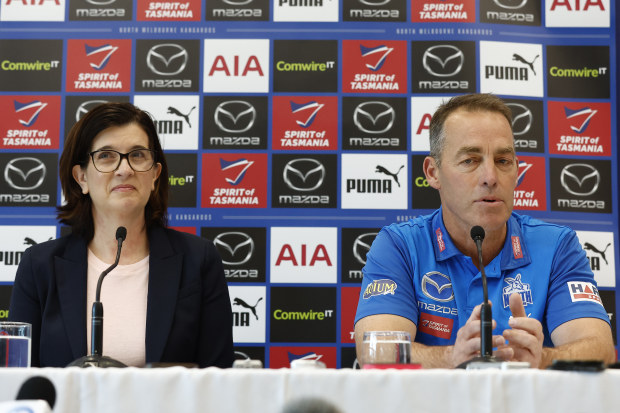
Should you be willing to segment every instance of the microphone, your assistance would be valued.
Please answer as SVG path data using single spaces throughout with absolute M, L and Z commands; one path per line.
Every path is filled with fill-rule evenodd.
M 55 387 L 51 381 L 45 377 L 41 376 L 34 376 L 29 378 L 22 384 L 17 393 L 16 400 L 12 401 L 4 401 L 0 402 L 0 413 L 14 413 L 19 412 L 42 413 L 51 413 L 55 403 L 56 397 Z
M 481 274 L 483 294 L 483 301 L 481 309 L 480 322 L 481 343 L 480 356 L 474 358 L 459 365 L 458 368 L 475 368 L 500 367 L 503 360 L 497 358 L 492 355 L 492 309 L 488 299 L 488 294 L 487 279 L 483 261 L 482 248 L 482 242 L 485 236 L 485 230 L 480 226 L 473 226 L 470 231 L 470 236 L 476 245 L 478 254 L 478 261 Z M 478 365 L 480 362 L 482 366 Z
M 100 300 L 101 287 L 104 277 L 117 266 L 121 255 L 122 244 L 126 237 L 127 233 L 126 227 L 117 227 L 116 235 L 117 245 L 117 253 L 114 263 L 100 274 L 97 284 L 95 300 L 92 305 L 91 330 L 91 354 L 83 357 L 69 364 L 67 367 L 75 366 L 82 367 L 126 367 L 126 365 L 114 359 L 102 355 L 103 337 L 103 306 Z
M 16 396 L 16 400 L 44 400 L 48 404 L 50 408 L 53 408 L 56 400 L 56 393 L 54 385 L 48 378 L 41 376 L 34 376 L 27 379 L 21 386 Z

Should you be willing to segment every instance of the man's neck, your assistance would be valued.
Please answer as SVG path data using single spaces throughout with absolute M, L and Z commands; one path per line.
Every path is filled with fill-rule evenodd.
M 484 265 L 486 265 L 494 259 L 501 251 L 505 242 L 507 231 L 507 223 L 502 228 L 495 231 L 486 231 L 482 246 L 482 252 Z M 470 231 L 457 230 L 452 230 L 446 226 L 446 228 L 456 248 L 465 255 L 470 257 L 477 268 L 480 268 L 476 244 L 472 239 L 470 235 Z

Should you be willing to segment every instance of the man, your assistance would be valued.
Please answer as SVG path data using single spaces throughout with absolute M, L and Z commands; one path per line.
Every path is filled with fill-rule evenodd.
M 423 167 L 429 185 L 439 191 L 442 207 L 432 214 L 383 228 L 376 238 L 368 254 L 355 322 L 355 337 L 359 354 L 364 330 L 407 330 L 412 336 L 412 361 L 427 367 L 453 368 L 480 354 L 480 304 L 483 300 L 477 248 L 470 235 L 472 226 L 481 225 L 486 233 L 482 246 L 493 317 L 495 356 L 508 361 L 526 361 L 533 367 L 545 368 L 555 359 L 599 359 L 609 363 L 616 360 L 608 317 L 600 301 L 589 263 L 573 230 L 512 213 L 518 170 L 511 126 L 511 111 L 498 97 L 487 94 L 457 96 L 440 106 L 432 118 L 430 128 L 431 154 L 425 158 Z

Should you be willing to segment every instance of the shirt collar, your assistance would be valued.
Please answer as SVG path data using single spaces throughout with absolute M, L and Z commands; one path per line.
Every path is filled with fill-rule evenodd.
M 531 258 L 515 213 L 512 213 L 507 223 L 507 234 L 505 242 L 501 252 L 501 270 L 513 269 L 527 265 L 531 263 Z M 433 243 L 436 261 L 443 261 L 458 255 L 463 254 L 457 249 L 444 225 L 442 207 L 432 216 Z

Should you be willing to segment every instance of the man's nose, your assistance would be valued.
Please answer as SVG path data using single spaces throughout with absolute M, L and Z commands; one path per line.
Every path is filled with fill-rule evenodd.
M 486 160 L 482 162 L 480 170 L 481 172 L 480 180 L 483 185 L 492 186 L 496 185 L 497 181 L 497 167 L 494 160 Z

